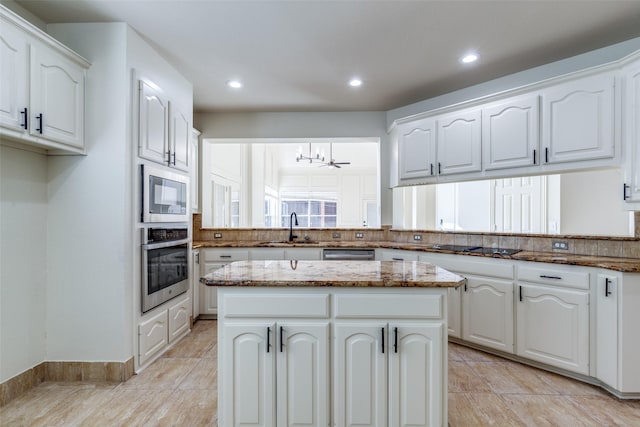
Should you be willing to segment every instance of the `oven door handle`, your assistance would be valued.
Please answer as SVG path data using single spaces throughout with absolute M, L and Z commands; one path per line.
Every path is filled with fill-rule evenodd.
M 190 243 L 190 239 L 186 238 L 188 239 L 183 239 L 163 242 L 142 244 L 142 248 L 145 250 L 149 250 L 177 246 Z

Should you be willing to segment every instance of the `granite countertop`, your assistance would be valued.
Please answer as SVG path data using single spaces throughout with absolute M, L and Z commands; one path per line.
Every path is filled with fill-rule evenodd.
M 201 278 L 200 282 L 210 286 L 246 286 L 269 287 L 432 287 L 440 288 L 455 287 L 465 284 L 466 279 L 427 262 L 412 261 L 408 262 L 390 261 L 237 261 L 229 264 Z
M 547 252 L 522 251 L 510 256 L 501 256 L 469 252 L 438 250 L 425 245 L 395 242 L 347 241 L 300 242 L 262 242 L 240 241 L 193 241 L 193 248 L 267 247 L 282 248 L 292 247 L 339 248 L 374 248 L 392 249 L 436 253 L 454 254 L 470 256 L 491 257 L 516 260 L 593 267 L 601 268 L 623 272 L 640 273 L 640 259 L 634 258 L 621 258 L 566 254 L 562 254 Z

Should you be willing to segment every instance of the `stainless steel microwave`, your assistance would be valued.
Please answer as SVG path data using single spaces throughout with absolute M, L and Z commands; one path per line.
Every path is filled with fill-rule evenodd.
M 189 203 L 188 199 L 189 195 L 189 179 L 187 176 L 164 170 L 155 168 L 142 164 L 140 168 L 142 185 L 141 194 L 141 202 L 142 208 L 141 221 L 145 223 L 162 222 L 189 222 Z

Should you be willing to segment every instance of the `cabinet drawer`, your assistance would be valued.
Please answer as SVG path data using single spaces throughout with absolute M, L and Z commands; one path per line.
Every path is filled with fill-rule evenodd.
M 583 289 L 589 289 L 589 272 L 571 269 L 567 267 L 563 268 L 540 266 L 518 266 L 518 273 L 517 275 L 518 281 L 525 281 L 543 284 Z
M 329 318 L 329 294 L 320 294 L 304 295 L 293 293 L 289 294 L 281 293 L 268 293 L 266 294 L 222 294 L 224 311 L 224 317 L 229 318 L 243 317 L 266 318 L 286 318 L 290 317 L 303 318 Z
M 244 260 L 249 260 L 249 251 L 245 249 L 229 248 L 223 249 L 204 249 L 204 258 L 205 262 L 214 262 L 212 261 L 221 262 L 228 262 Z M 201 248 L 201 253 L 203 250 Z
M 139 362 L 141 366 L 143 364 L 153 356 L 164 348 L 168 343 L 168 314 L 167 310 L 164 310 L 153 317 L 139 325 Z
M 441 295 L 427 295 L 421 294 L 399 295 L 386 293 L 380 294 L 335 295 L 335 318 L 387 318 L 402 319 L 406 318 L 419 319 L 441 319 L 443 316 L 443 303 Z

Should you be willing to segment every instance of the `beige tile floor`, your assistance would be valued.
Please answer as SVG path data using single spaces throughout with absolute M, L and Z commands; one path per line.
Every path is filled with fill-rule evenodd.
M 122 384 L 96 383 L 44 383 L 0 409 L 0 426 L 212 426 L 216 425 L 217 401 L 217 342 L 216 321 L 198 321 L 190 335 L 137 376 Z M 449 426 L 640 426 L 640 401 L 619 401 L 598 388 L 455 344 L 449 344 Z

